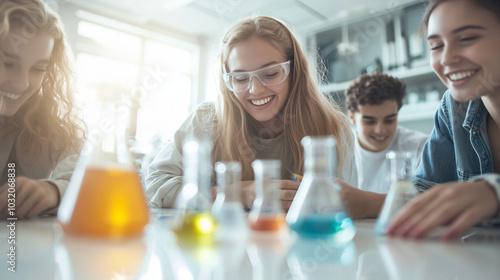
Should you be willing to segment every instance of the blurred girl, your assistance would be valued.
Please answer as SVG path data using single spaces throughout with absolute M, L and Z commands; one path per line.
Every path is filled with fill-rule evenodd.
M 70 66 L 70 56 L 62 26 L 58 16 L 39 0 L 7 0 L 0 3 L 0 144 L 0 214 L 2 218 L 14 216 L 20 218 L 30 218 L 42 213 L 55 213 L 67 186 L 82 143 L 83 132 L 74 115 L 73 94 L 73 73 Z M 8 212 L 8 204 L 15 201 L 15 213 Z

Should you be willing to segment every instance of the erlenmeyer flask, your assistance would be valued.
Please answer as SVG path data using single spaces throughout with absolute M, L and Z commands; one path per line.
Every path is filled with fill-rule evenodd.
M 385 200 L 380 214 L 375 225 L 375 234 L 385 234 L 388 226 L 397 212 L 401 208 L 410 200 L 418 195 L 418 192 L 412 182 L 412 157 L 413 153 L 407 152 L 398 152 L 390 151 L 386 156 L 390 163 L 390 172 L 391 186 Z
M 218 236 L 220 240 L 237 239 L 241 239 L 246 237 L 248 232 L 247 228 L 246 217 L 241 199 L 240 180 L 241 182 L 241 164 L 238 162 L 217 162 L 215 165 L 215 169 L 217 177 L 217 196 L 212 208 L 212 212 L 220 226 Z
M 334 181 L 335 159 L 335 140 L 332 136 L 324 137 L 311 137 L 307 136 L 302 139 L 302 143 L 305 153 L 305 173 L 298 190 L 287 215 L 286 219 L 292 230 L 296 232 L 299 236 L 311 238 L 326 238 L 331 239 L 336 242 L 345 242 L 351 240 L 354 236 L 356 231 L 351 219 L 346 213 L 342 201 L 338 192 L 338 187 Z
M 285 215 L 282 209 L 279 196 L 280 187 L 279 183 L 280 173 L 280 160 L 255 160 L 252 164 L 255 176 L 256 192 L 256 197 L 254 201 L 253 207 L 248 217 L 250 228 L 257 231 L 280 231 L 286 225 L 285 220 Z
M 215 221 L 211 212 L 212 200 L 210 192 L 212 167 L 211 159 L 212 143 L 210 139 L 198 139 L 193 137 L 186 139 L 183 145 L 183 166 L 184 172 L 182 189 L 176 200 L 175 207 L 181 211 L 177 217 L 173 230 L 177 235 L 181 239 L 212 243 L 213 234 L 215 229 Z
M 117 107 L 115 103 L 107 102 L 101 105 L 101 115 L 98 127 L 89 132 L 89 137 L 81 153 L 80 158 L 76 166 L 67 191 L 58 210 L 58 219 L 65 233 L 77 235 L 99 237 L 120 238 L 140 235 L 148 222 L 149 210 L 140 180 L 126 141 L 126 126 L 128 114 L 128 110 L 125 106 Z

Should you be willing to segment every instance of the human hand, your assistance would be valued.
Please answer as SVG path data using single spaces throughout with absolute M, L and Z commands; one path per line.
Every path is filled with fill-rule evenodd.
M 48 182 L 30 179 L 24 176 L 16 177 L 15 186 L 15 192 L 13 197 L 8 191 L 8 185 L 4 184 L 0 189 L 0 218 L 4 219 L 11 216 L 8 215 L 8 199 L 15 199 L 15 216 L 19 219 L 28 218 L 32 218 L 46 210 L 56 207 L 59 202 L 59 195 L 57 187 Z
M 282 208 L 283 208 L 287 213 L 289 209 L 299 187 L 300 183 L 300 181 L 285 180 L 279 180 L 280 186 L 280 199 Z
M 459 235 L 482 220 L 491 217 L 499 211 L 499 203 L 496 195 L 493 189 L 484 181 L 476 181 L 472 182 L 456 182 L 437 185 L 417 197 L 411 201 L 400 210 L 390 225 L 387 232 L 388 235 L 410 238 L 422 238 L 430 231 L 440 226 L 445 226 L 445 230 L 441 237 L 445 239 L 451 239 Z
M 336 179 L 337 184 L 340 186 L 340 191 L 339 193 L 348 213 L 351 218 L 357 218 L 364 217 L 365 215 L 367 205 L 365 195 L 363 191 L 350 185 L 344 181 L 340 180 L 341 179 Z
M 373 218 L 377 217 L 381 209 L 385 199 L 386 195 L 372 192 L 364 191 L 350 185 L 344 181 L 336 178 L 336 182 L 340 187 L 340 195 L 346 209 L 351 218 Z
M 212 201 L 215 201 L 216 198 L 218 193 L 218 188 L 220 187 L 216 186 L 212 186 L 210 189 L 211 197 L 212 197 Z
M 255 181 L 251 180 L 249 181 L 242 181 L 241 184 L 241 199 L 243 204 L 245 208 L 251 208 L 255 199 L 256 196 L 255 191 Z
M 288 211 L 298 189 L 300 182 L 289 180 L 278 180 L 280 187 L 280 200 L 282 209 Z M 255 199 L 255 181 L 242 181 L 241 184 L 242 201 L 245 207 L 252 207 Z

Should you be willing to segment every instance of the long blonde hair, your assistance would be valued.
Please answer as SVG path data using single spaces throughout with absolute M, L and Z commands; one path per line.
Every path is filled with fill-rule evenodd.
M 5 0 L 0 5 L 0 40 L 5 40 L 13 27 L 23 27 L 23 31 L 28 31 L 32 34 L 38 34 L 44 31 L 54 37 L 54 46 L 50 57 L 50 61 L 46 69 L 41 86 L 29 100 L 11 117 L 0 117 L 0 125 L 5 129 L 13 129 L 18 131 L 16 146 L 17 151 L 25 157 L 34 158 L 41 153 L 42 142 L 48 142 L 52 151 L 60 151 L 70 149 L 78 149 L 81 145 L 85 134 L 82 123 L 76 113 L 73 97 L 74 91 L 74 76 L 71 51 L 66 42 L 62 24 L 57 14 L 52 11 L 40 0 Z
M 253 37 L 263 39 L 282 52 L 287 60 L 291 60 L 291 70 L 288 79 L 290 86 L 289 96 L 279 117 L 283 120 L 284 145 L 281 150 L 281 157 L 282 163 L 292 162 L 292 166 L 284 166 L 288 171 L 303 174 L 304 170 L 304 152 L 301 143 L 302 138 L 306 136 L 318 136 L 333 135 L 337 140 L 337 175 L 339 175 L 346 158 L 353 155 L 351 150 L 353 139 L 349 124 L 346 117 L 335 103 L 325 97 L 319 90 L 312 70 L 298 42 L 292 33 L 283 23 L 276 19 L 264 16 L 257 16 L 239 22 L 231 27 L 224 36 L 222 43 L 220 57 L 220 93 L 217 111 L 217 126 L 213 157 L 213 161 L 239 161 L 242 165 L 242 180 L 252 180 L 254 175 L 250 164 L 255 158 L 255 149 L 251 133 L 256 130 L 251 117 L 240 104 L 233 93 L 227 89 L 222 78 L 222 74 L 229 71 L 227 65 L 228 55 L 235 45 Z

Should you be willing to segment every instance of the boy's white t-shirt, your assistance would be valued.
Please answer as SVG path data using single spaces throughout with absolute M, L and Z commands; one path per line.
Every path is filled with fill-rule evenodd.
M 421 153 L 428 136 L 421 132 L 416 131 L 400 126 L 398 126 L 395 136 L 390 144 L 385 150 L 378 152 L 371 152 L 366 150 L 360 146 L 357 135 L 356 134 L 355 149 L 355 155 L 358 177 L 358 188 L 367 191 L 379 193 L 387 193 L 390 187 L 389 168 L 389 161 L 386 157 L 386 153 L 390 151 L 411 151 L 415 152 L 415 158 L 413 162 L 413 171 L 416 171 L 421 158 Z

